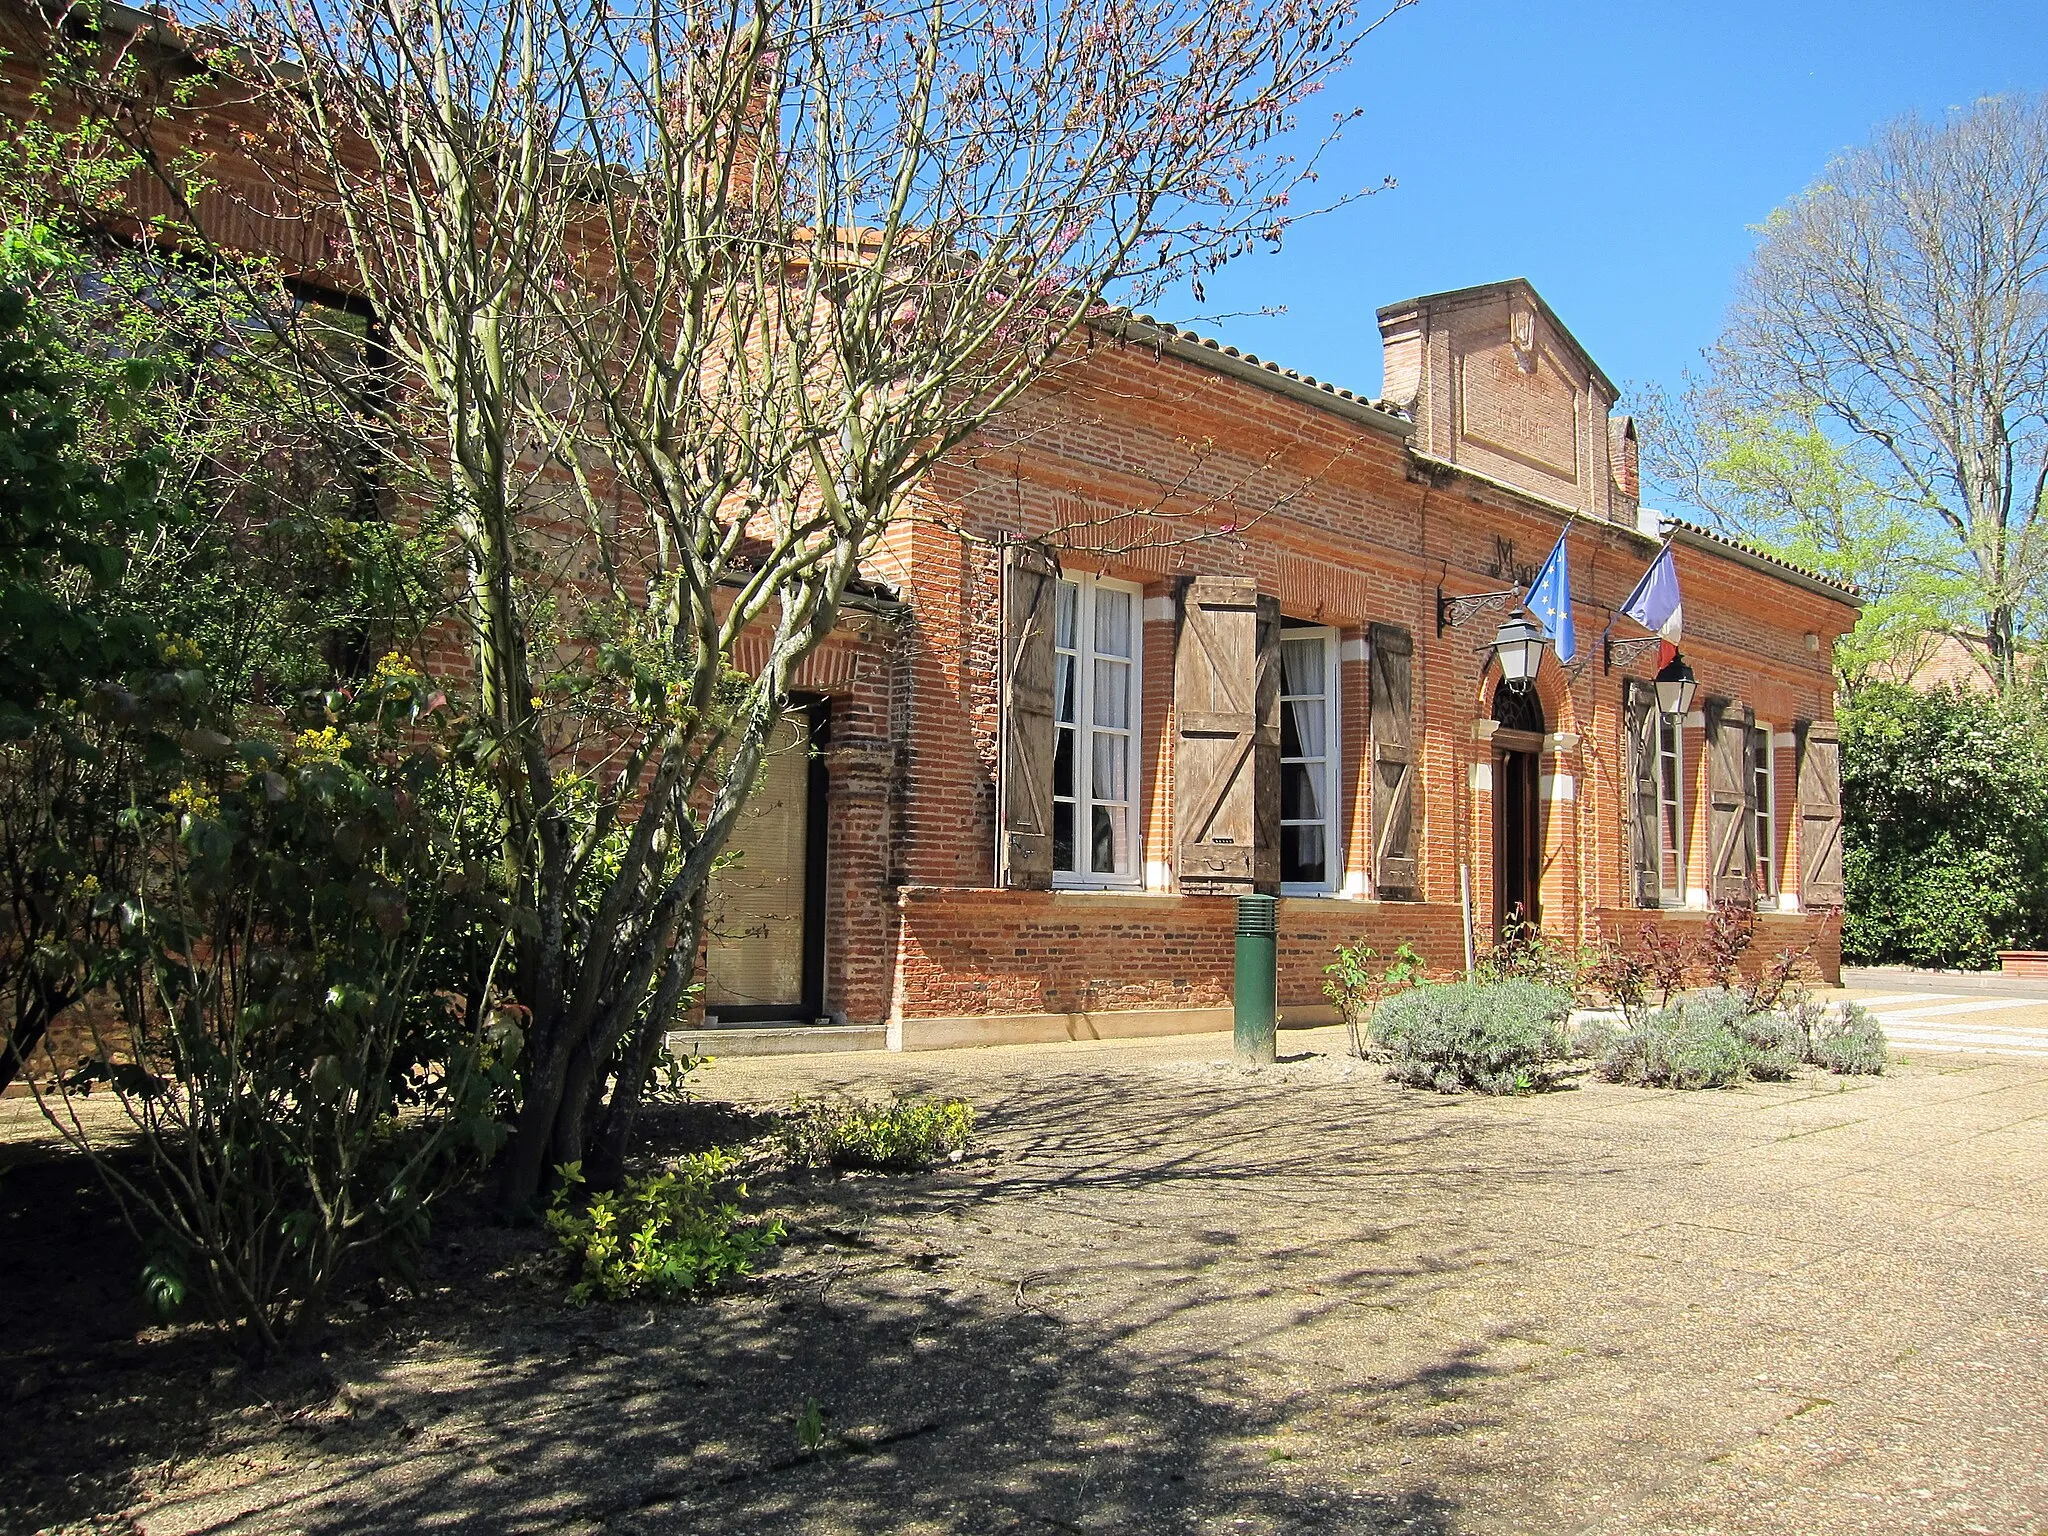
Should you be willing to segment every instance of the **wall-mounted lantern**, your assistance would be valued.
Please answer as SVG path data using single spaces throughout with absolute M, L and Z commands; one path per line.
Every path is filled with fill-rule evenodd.
M 1672 660 L 1659 670 L 1654 679 L 1654 683 L 1660 711 L 1665 715 L 1682 717 L 1690 713 L 1697 686 L 1695 675 L 1681 654 L 1674 653 Z
M 1504 680 L 1518 693 L 1536 676 L 1548 638 L 1544 629 L 1519 608 L 1525 589 L 1518 585 L 1503 589 L 1461 597 L 1448 597 L 1440 585 L 1437 591 L 1437 633 L 1440 638 L 1447 630 L 1460 627 L 1481 612 L 1516 609 L 1497 631 L 1491 643 L 1478 648 L 1477 654 L 1498 660 Z
M 1544 630 L 1525 613 L 1514 616 L 1500 626 L 1489 649 L 1499 664 L 1503 681 L 1519 693 L 1536 677 L 1548 641 Z

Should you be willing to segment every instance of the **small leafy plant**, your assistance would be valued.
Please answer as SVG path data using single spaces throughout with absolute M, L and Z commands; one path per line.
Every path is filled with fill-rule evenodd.
M 1519 979 L 1491 983 L 1459 982 L 1414 987 L 1382 1004 L 1373 1022 L 1372 1042 L 1390 1058 L 1389 1079 L 1403 1084 L 1452 1092 L 1467 1088 L 1494 1094 L 1529 1092 L 1548 1085 L 1555 1067 L 1572 1054 L 1565 1022 L 1571 1006 L 1570 993 Z
M 1503 924 L 1498 941 L 1477 959 L 1472 979 L 1482 983 L 1527 982 L 1576 996 L 1583 981 L 1587 964 L 1586 957 L 1543 933 L 1541 926 L 1518 905 Z
M 1730 1086 L 1749 1076 L 1752 1052 L 1741 1031 L 1749 1012 L 1738 993 L 1723 990 L 1683 995 L 1648 1014 L 1639 1025 L 1611 1039 L 1598 1074 L 1610 1081 L 1639 1085 L 1692 1089 Z
M 785 1163 L 792 1168 L 834 1168 L 914 1171 L 946 1157 L 956 1161 L 971 1142 L 974 1125 L 973 1106 L 958 1098 L 907 1099 L 884 1104 L 806 1100 L 799 1095 L 782 1115 L 776 1134 Z
M 796 1434 L 800 1451 L 806 1455 L 815 1455 L 824 1447 L 825 1429 L 822 1411 L 815 1397 L 807 1397 L 796 1419 Z
M 732 1178 L 741 1161 L 732 1153 L 717 1148 L 677 1158 L 656 1174 L 626 1178 L 620 1190 L 594 1192 L 577 1210 L 574 1193 L 584 1181 L 579 1163 L 559 1167 L 561 1181 L 546 1220 L 577 1275 L 568 1298 L 581 1306 L 594 1299 L 673 1299 L 709 1293 L 751 1273 L 754 1258 L 780 1241 L 787 1231 L 781 1220 L 747 1220 L 737 1202 L 746 1196 L 745 1186 Z
M 1350 1038 L 1352 1054 L 1362 1060 L 1366 1055 L 1366 1037 L 1376 1010 L 1390 996 L 1421 983 L 1426 975 L 1426 961 L 1412 946 L 1404 941 L 1383 965 L 1378 951 L 1367 945 L 1341 946 L 1333 963 L 1325 968 L 1324 992 L 1337 1007 Z
M 1820 1017 L 1811 1023 L 1807 1039 L 1807 1060 L 1841 1075 L 1879 1075 L 1885 1071 L 1888 1041 L 1880 1025 L 1865 1009 L 1851 1001 L 1821 1011 Z

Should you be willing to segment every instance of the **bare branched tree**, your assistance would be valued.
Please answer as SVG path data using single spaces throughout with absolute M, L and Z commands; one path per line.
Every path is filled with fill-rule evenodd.
M 263 191 L 192 196 L 192 219 L 225 239 L 254 212 L 319 234 L 303 259 L 326 283 L 368 300 L 394 386 L 366 434 L 400 496 L 440 502 L 461 537 L 478 693 L 495 738 L 505 880 L 520 924 L 511 983 L 531 1015 L 519 1118 L 501 1184 L 507 1210 L 528 1210 L 555 1166 L 590 1158 L 597 1178 L 614 1172 L 663 1035 L 689 997 L 712 870 L 754 783 L 800 664 L 832 631 L 867 559 L 936 462 L 985 430 L 1120 313 L 1282 237 L 1316 178 L 1316 157 L 1283 152 L 1298 111 L 1385 18 L 1344 0 L 644 0 L 299 0 L 221 12 L 188 39 L 217 75 L 213 142 L 266 168 Z M 359 353 L 324 344 L 315 319 L 274 321 L 312 377 Z M 735 670 L 742 634 L 765 636 L 765 662 Z
M 1856 450 L 1868 473 L 1906 512 L 1933 528 L 1971 589 L 1988 670 L 2001 690 L 2013 686 L 2018 648 L 2040 621 L 2048 563 L 2048 276 L 2048 96 L 1986 99 L 1938 124 L 1907 117 L 1882 128 L 1871 145 L 1841 155 L 1812 187 L 1766 222 L 1718 360 L 1740 407 L 1773 416 L 1810 414 Z

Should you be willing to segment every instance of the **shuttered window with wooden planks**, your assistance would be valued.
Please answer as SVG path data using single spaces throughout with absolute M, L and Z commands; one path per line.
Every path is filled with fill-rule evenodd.
M 1751 803 L 1755 825 L 1756 881 L 1760 905 L 1775 906 L 1779 892 L 1781 862 L 1777 816 L 1777 790 L 1774 734 L 1769 722 L 1753 721 L 1751 726 L 1749 768 L 1752 786 Z
M 1413 644 L 1409 632 L 1394 625 L 1372 624 L 1369 630 L 1370 681 L 1369 724 L 1372 788 L 1374 895 L 1383 899 L 1409 898 L 1415 895 L 1419 880 L 1415 844 L 1417 812 L 1417 767 L 1413 731 Z
M 1060 572 L 1054 553 L 1040 544 L 1013 543 L 1004 547 L 1001 596 L 1001 703 L 998 793 L 998 883 L 1010 888 L 1049 889 L 1053 882 L 1053 795 L 1055 646 L 1054 631 Z
M 1174 769 L 1178 882 L 1189 893 L 1235 894 L 1278 891 L 1280 859 L 1280 622 L 1277 599 L 1260 595 L 1251 578 L 1205 576 L 1189 579 L 1182 588 L 1174 673 L 1177 736 Z
M 1139 879 L 1137 826 L 1142 592 L 1131 584 L 1082 575 L 1059 581 L 1054 627 L 1054 741 L 1052 783 L 1053 871 L 1055 883 L 1079 885 L 1135 885 Z
M 1728 699 L 1709 699 L 1705 706 L 1709 809 L 1710 889 L 1716 901 L 1736 900 L 1754 902 L 1756 895 L 1756 848 L 1755 773 L 1751 762 L 1753 710 Z
M 1654 685 L 1630 678 L 1624 682 L 1624 721 L 1626 773 L 1624 807 L 1627 818 L 1627 886 L 1637 907 L 1657 907 L 1662 903 L 1663 887 L 1660 818 L 1659 732 L 1660 718 Z
M 1843 906 L 1842 817 L 1839 738 L 1833 721 L 1801 722 L 1798 729 L 1798 799 L 1801 884 L 1800 897 L 1802 908 L 1822 908 Z

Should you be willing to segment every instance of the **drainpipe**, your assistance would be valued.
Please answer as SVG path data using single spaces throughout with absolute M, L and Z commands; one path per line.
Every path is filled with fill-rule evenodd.
M 1273 1065 L 1277 1056 L 1277 899 L 1271 895 L 1255 894 L 1238 897 L 1233 1001 L 1235 1055 L 1240 1065 Z

